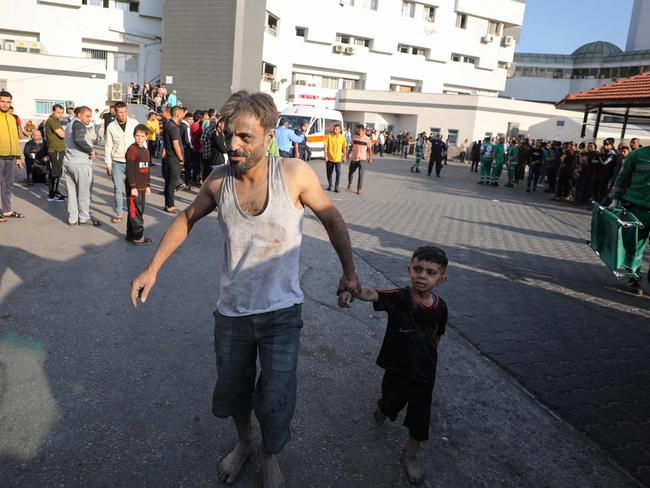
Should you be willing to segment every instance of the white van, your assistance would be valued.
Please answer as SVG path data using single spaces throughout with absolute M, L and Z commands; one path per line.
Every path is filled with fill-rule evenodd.
M 324 158 L 324 142 L 325 134 L 331 133 L 335 124 L 339 124 L 343 134 L 343 120 L 341 112 L 335 110 L 303 105 L 289 105 L 280 113 L 280 119 L 287 119 L 289 122 L 289 128 L 293 130 L 299 128 L 304 122 L 308 123 L 307 138 L 308 147 L 311 151 L 311 158 Z

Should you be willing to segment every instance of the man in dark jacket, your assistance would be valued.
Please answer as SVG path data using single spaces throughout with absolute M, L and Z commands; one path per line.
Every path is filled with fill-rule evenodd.
M 41 132 L 37 129 L 32 131 L 31 138 L 25 145 L 23 151 L 27 177 L 27 185 L 32 186 L 35 179 L 46 183 L 46 176 L 48 172 L 48 162 L 47 147 L 43 140 Z

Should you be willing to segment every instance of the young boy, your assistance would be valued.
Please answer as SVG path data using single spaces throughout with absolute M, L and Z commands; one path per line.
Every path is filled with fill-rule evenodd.
M 148 126 L 139 123 L 134 130 L 134 137 L 135 141 L 126 151 L 126 187 L 128 191 L 128 214 L 126 240 L 135 245 L 147 245 L 152 243 L 151 238 L 144 236 L 144 227 L 143 218 L 145 203 L 145 196 L 150 194 L 150 168 L 151 156 L 147 148 L 147 137 L 149 133 Z
M 385 371 L 382 383 L 382 391 L 375 414 L 376 423 L 382 425 L 387 417 L 394 421 L 401 410 L 408 406 L 404 424 L 409 430 L 409 438 L 404 457 L 404 461 L 409 481 L 416 484 L 422 480 L 422 469 L 415 456 L 421 442 L 428 439 L 431 406 L 437 360 L 437 348 L 446 327 L 447 317 L 447 306 L 441 298 L 432 292 L 433 288 L 444 281 L 448 260 L 443 250 L 433 246 L 424 246 L 415 250 L 408 268 L 410 286 L 401 289 L 383 290 L 373 290 L 362 288 L 357 298 L 364 301 L 372 301 L 376 311 L 386 311 L 388 315 L 388 325 L 377 363 Z M 339 306 L 348 307 L 352 298 L 350 292 L 343 292 L 339 297 Z

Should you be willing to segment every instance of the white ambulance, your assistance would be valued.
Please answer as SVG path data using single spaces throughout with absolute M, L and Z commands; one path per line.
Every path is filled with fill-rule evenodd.
M 304 105 L 289 105 L 280 113 L 280 119 L 287 119 L 289 122 L 289 128 L 293 130 L 300 128 L 305 121 L 308 125 L 307 134 L 307 140 L 308 146 L 311 151 L 311 158 L 324 158 L 324 142 L 325 134 L 331 133 L 335 124 L 339 124 L 343 134 L 343 119 L 340 111 Z

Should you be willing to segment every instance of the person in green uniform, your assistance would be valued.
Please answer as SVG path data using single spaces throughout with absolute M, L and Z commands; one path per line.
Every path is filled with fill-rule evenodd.
M 519 159 L 520 147 L 524 142 L 520 142 L 515 144 L 509 149 L 508 156 L 508 182 L 504 185 L 507 187 L 512 188 L 516 180 L 517 171 L 519 163 Z
M 626 249 L 625 266 L 633 275 L 628 286 L 636 293 L 642 296 L 643 292 L 640 283 L 641 264 L 633 268 L 633 263 L 635 256 L 644 251 L 648 243 L 650 232 L 650 147 L 642 147 L 631 152 L 625 160 L 621 170 L 616 178 L 613 190 L 610 195 L 611 200 L 610 209 L 623 206 L 640 220 L 644 227 L 638 230 L 637 251 Z M 650 282 L 650 272 L 647 278 Z
M 505 138 L 499 137 L 497 144 L 494 147 L 494 160 L 491 166 L 490 173 L 490 182 L 491 186 L 499 186 L 499 181 L 503 168 L 505 162 L 506 154 Z
M 410 170 L 413 173 L 419 173 L 421 172 L 419 168 L 422 158 L 423 160 L 426 141 L 426 132 L 421 132 L 418 136 L 416 140 L 415 147 L 415 161 L 413 165 Z
M 480 179 L 479 184 L 489 184 L 490 180 L 490 173 L 493 161 L 494 161 L 494 145 L 491 141 L 491 137 L 485 137 L 484 141 L 481 147 Z

